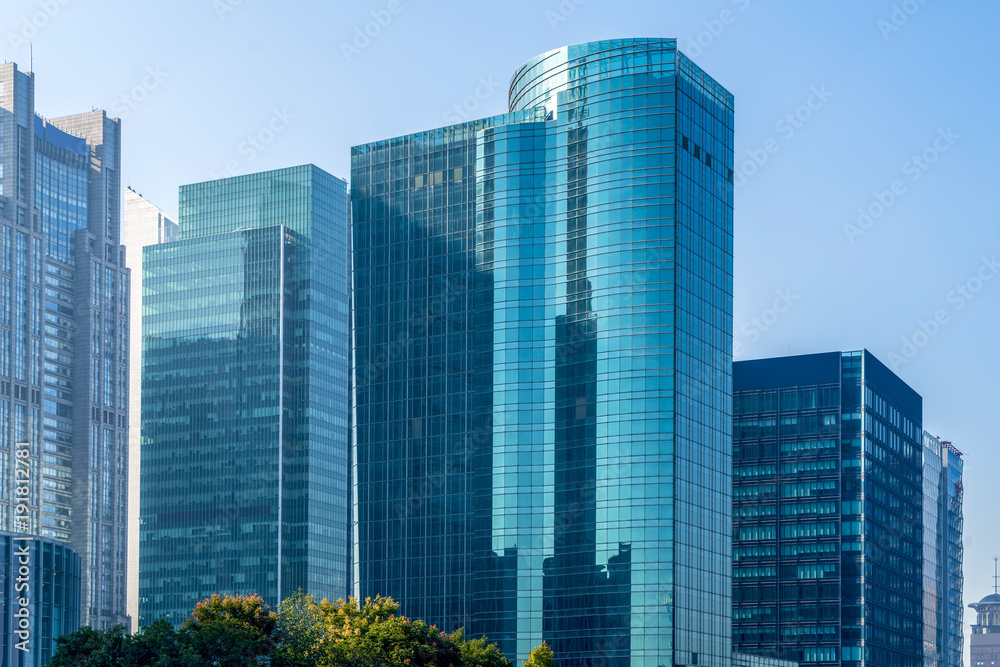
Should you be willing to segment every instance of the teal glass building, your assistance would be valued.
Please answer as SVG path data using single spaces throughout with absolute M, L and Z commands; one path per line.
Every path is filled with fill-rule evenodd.
M 924 667 L 962 667 L 964 646 L 963 597 L 963 562 L 964 558 L 963 535 L 964 520 L 963 513 L 964 492 L 962 479 L 964 463 L 961 452 L 951 443 L 924 431 L 922 439 L 923 447 L 923 578 L 924 622 L 923 633 Z M 974 655 L 972 665 L 976 664 Z
M 57 648 L 56 638 L 75 631 L 80 627 L 81 613 L 81 558 L 72 547 L 61 541 L 18 533 L 0 531 L 0 664 L 4 667 L 42 667 L 51 659 Z M 27 627 L 21 627 L 26 617 Z
M 358 594 L 395 596 L 406 613 L 451 630 L 460 627 L 498 642 L 509 659 L 520 659 L 543 640 L 552 645 L 559 665 L 730 665 L 730 552 L 733 98 L 678 50 L 673 39 L 622 39 L 563 47 L 528 61 L 511 78 L 509 114 L 359 146 L 352 150 L 354 300 L 354 582 Z
M 924 575 L 922 398 L 866 350 L 735 362 L 733 369 L 733 646 L 736 651 L 795 661 L 804 666 L 847 667 L 883 666 L 916 667 L 924 665 Z
M 348 592 L 348 331 L 349 313 L 346 182 L 309 165 L 181 187 L 178 241 L 145 247 L 143 261 L 143 335 L 139 619 L 141 626 L 162 618 L 180 624 L 199 600 L 214 593 L 259 593 L 272 607 L 299 588 L 320 598 L 338 599 Z

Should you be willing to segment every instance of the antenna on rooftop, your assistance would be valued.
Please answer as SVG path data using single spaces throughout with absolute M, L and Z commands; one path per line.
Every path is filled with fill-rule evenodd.
M 29 72 L 33 72 L 33 43 L 29 43 Z
M 998 559 L 996 556 L 994 560 L 995 562 L 994 587 L 994 592 L 997 593 L 998 591 L 998 579 L 1000 576 L 997 571 L 998 565 Z

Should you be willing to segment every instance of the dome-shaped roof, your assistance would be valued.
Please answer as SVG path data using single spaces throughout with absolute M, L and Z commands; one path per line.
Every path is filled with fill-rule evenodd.
M 1000 594 L 995 593 L 987 596 L 980 600 L 978 604 L 1000 604 Z

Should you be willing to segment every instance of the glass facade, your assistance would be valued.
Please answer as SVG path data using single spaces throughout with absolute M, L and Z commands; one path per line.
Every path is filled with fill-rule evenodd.
M 476 135 L 479 129 L 502 123 L 545 118 L 542 111 L 530 111 L 417 134 L 355 148 L 352 155 L 355 405 L 352 451 L 354 466 L 355 587 L 363 595 L 388 594 L 403 602 L 405 613 L 446 628 L 471 627 L 472 501 L 472 450 L 483 436 L 473 431 L 472 398 Z
M 916 667 L 923 663 L 922 497 L 922 399 L 867 351 L 787 357 L 734 363 L 733 377 L 733 643 L 735 650 L 795 661 L 805 665 L 888 665 Z
M 0 530 L 20 530 L 73 545 L 81 560 L 83 588 L 82 622 L 98 628 L 128 622 L 125 605 L 127 472 L 129 275 L 119 241 L 120 126 L 102 111 L 46 120 L 34 113 L 34 75 L 19 72 L 14 62 L 0 66 L 0 473 L 12 480 L 14 444 L 30 442 L 32 478 L 29 513 L 24 523 L 14 521 L 11 488 L 0 490 Z
M 141 626 L 162 618 L 177 624 L 184 620 L 197 601 L 214 593 L 259 593 L 272 607 L 299 588 L 320 598 L 338 599 L 348 593 L 348 338 L 347 183 L 309 165 L 181 187 L 179 240 L 145 247 L 144 252 L 139 610 Z
M 791 661 L 787 661 L 760 655 L 750 654 L 733 653 L 732 660 L 733 667 L 798 667 L 798 663 Z
M 928 667 L 961 667 L 963 663 L 963 607 L 962 602 L 963 576 L 962 572 L 963 552 L 962 474 L 963 462 L 961 453 L 949 442 L 941 440 L 924 431 L 923 436 L 923 528 L 924 664 Z
M 0 531 L 0 667 L 42 667 L 52 656 L 57 648 L 55 638 L 80 628 L 81 604 L 81 560 L 73 548 L 63 542 L 38 537 L 26 539 L 24 535 Z M 25 617 L 17 615 L 23 608 L 20 598 L 27 598 L 28 635 L 17 635 L 17 631 L 24 631 L 20 622 Z M 27 584 L 26 590 L 16 587 Z
M 352 152 L 355 331 L 355 583 L 359 595 L 392 594 L 407 613 L 451 629 L 463 626 L 498 642 L 509 658 L 522 658 L 543 639 L 551 644 L 561 666 L 600 660 L 609 665 L 721 665 L 730 663 L 730 481 L 732 273 L 732 96 L 677 51 L 674 40 L 610 40 L 565 47 L 535 58 L 517 70 L 510 86 L 510 114 L 357 147 Z

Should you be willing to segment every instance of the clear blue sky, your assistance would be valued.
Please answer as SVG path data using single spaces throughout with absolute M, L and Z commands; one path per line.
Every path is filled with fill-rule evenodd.
M 735 329 L 737 359 L 868 347 L 923 395 L 925 427 L 966 452 L 965 545 L 966 603 L 992 591 L 992 560 L 1000 545 L 991 508 L 1000 506 L 994 418 L 997 406 L 1000 269 L 1000 232 L 994 199 L 1000 138 L 996 127 L 999 3 L 982 0 L 873 0 L 827 3 L 775 0 L 648 1 L 544 0 L 483 3 L 418 0 L 368 0 L 353 2 L 234 0 L 174 0 L 170 2 L 113 2 L 109 0 L 5 0 L 0 22 L 3 56 L 27 69 L 28 50 L 19 37 L 33 32 L 37 111 L 51 117 L 103 107 L 123 116 L 124 180 L 169 212 L 175 212 L 178 185 L 209 179 L 233 162 L 240 173 L 311 162 L 347 178 L 350 146 L 505 111 L 508 76 L 524 60 L 561 45 L 608 38 L 644 36 L 678 37 L 680 48 L 736 95 L 736 166 L 746 177 L 736 194 Z M 386 23 L 359 53 L 343 53 L 374 12 Z M 859 207 L 870 210 L 871 218 L 858 225 Z M 260 151 L 243 141 L 260 134 Z M 754 152 L 762 164 L 740 167 Z

